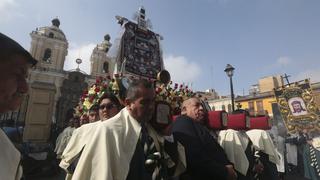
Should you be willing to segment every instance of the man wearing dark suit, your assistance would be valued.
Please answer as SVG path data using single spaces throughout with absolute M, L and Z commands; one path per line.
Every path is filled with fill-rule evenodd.
M 205 128 L 204 122 L 206 118 L 206 112 L 203 107 L 200 100 L 197 98 L 191 98 L 183 102 L 181 113 L 181 116 L 177 118 L 174 124 L 173 123 L 172 133 L 175 139 L 183 145 L 185 149 L 187 164 L 187 172 L 186 172 L 188 179 L 197 180 L 197 179 L 206 180 L 210 180 L 214 179 L 221 180 L 235 180 L 237 176 L 233 166 L 228 159 L 223 149 L 211 135 L 206 127 Z

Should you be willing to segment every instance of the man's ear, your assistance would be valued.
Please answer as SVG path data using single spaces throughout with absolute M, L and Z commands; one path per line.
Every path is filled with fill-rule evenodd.
M 181 110 L 181 115 L 186 115 L 187 114 L 186 109 L 186 107 L 184 105 Z

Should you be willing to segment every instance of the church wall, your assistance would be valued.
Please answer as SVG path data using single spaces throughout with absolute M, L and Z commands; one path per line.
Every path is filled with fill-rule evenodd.
M 51 122 L 51 118 L 53 110 L 54 99 L 56 88 L 53 84 L 42 83 L 38 82 L 31 83 L 31 86 L 29 100 L 26 117 L 25 122 L 25 127 L 23 136 L 23 140 L 26 141 L 46 142 L 50 136 Z
M 95 83 L 96 76 L 105 76 L 106 74 L 102 72 L 103 62 L 108 61 L 106 54 L 107 50 L 102 48 L 111 46 L 110 42 L 103 41 L 102 45 L 97 45 L 98 48 L 92 53 L 93 61 L 91 61 L 92 69 L 93 72 L 91 76 L 85 74 L 80 71 L 74 72 L 67 72 L 63 70 L 65 59 L 68 53 L 68 42 L 64 34 L 57 24 L 52 24 L 52 26 L 36 28 L 36 30 L 30 33 L 32 41 L 31 42 L 30 52 L 33 57 L 38 60 L 36 67 L 31 70 L 28 78 L 30 91 L 26 97 L 24 103 L 21 108 L 24 112 L 19 118 L 24 120 L 25 124 L 25 131 L 23 139 L 26 141 L 41 142 L 47 141 L 50 135 L 52 122 L 64 126 L 63 120 L 65 119 L 64 114 L 64 109 L 69 109 L 78 103 L 79 98 L 85 86 Z M 51 49 L 50 63 L 43 60 L 44 55 L 47 48 Z M 78 81 L 73 79 L 75 72 L 80 77 L 84 77 Z M 109 46 L 104 46 L 106 42 Z M 53 36 L 49 35 L 53 32 Z M 73 78 L 69 75 L 73 74 Z M 58 102 L 62 102 L 61 106 Z M 66 80 L 67 84 L 63 82 Z M 62 93 L 61 91 L 67 91 Z

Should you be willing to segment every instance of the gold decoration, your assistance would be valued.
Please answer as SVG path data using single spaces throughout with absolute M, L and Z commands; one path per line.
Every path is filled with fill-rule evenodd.
M 286 86 L 287 87 L 282 87 L 274 90 L 275 95 L 279 106 L 280 112 L 284 121 L 289 133 L 296 133 L 300 129 L 320 130 L 320 118 L 319 107 L 315 104 L 314 99 L 310 85 L 308 80 L 296 82 Z

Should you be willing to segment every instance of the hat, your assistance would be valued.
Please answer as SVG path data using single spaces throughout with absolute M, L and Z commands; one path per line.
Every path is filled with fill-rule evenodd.
M 35 65 L 38 61 L 33 58 L 30 53 L 26 50 L 20 45 L 15 41 L 7 36 L 1 33 L 0 34 L 0 55 L 5 53 L 10 55 L 13 54 L 17 54 L 25 56 L 30 64 Z

